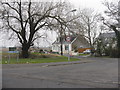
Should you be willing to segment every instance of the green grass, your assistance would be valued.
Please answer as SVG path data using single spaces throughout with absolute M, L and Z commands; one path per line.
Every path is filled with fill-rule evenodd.
M 60 62 L 68 62 L 68 58 L 64 56 L 61 56 L 57 54 L 46 54 L 36 53 L 32 53 L 30 54 L 30 58 L 24 59 L 20 58 L 20 60 L 19 58 L 17 62 L 17 54 L 14 54 L 2 53 L 2 62 L 0 62 L 2 64 L 9 64 L 7 63 L 12 64 L 24 64 L 29 63 L 27 64 L 32 63 L 45 63 Z M 74 58 L 70 58 L 70 61 L 77 61 L 80 59 Z M 10 56 L 10 62 L 9 59 L 9 54 Z
M 82 56 L 89 55 L 91 54 L 86 54 L 80 53 L 79 56 Z
M 11 58 L 9 64 L 25 64 L 29 63 L 27 64 L 32 63 L 46 63 L 59 62 L 68 62 L 68 58 L 63 56 L 60 56 L 56 57 L 44 58 L 30 59 L 32 58 L 26 59 L 19 59 L 17 63 L 17 59 L 13 58 L 12 60 Z M 2 62 L 2 64 L 8 64 L 8 59 L 3 59 Z M 70 58 L 70 61 L 77 61 L 80 59 L 74 58 Z

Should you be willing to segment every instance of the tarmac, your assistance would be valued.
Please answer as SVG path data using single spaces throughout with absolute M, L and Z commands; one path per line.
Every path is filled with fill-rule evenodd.
M 117 88 L 118 86 L 118 59 L 116 58 L 109 58 L 89 57 L 85 58 L 81 57 L 73 57 L 76 58 L 80 58 L 80 60 L 78 61 L 59 62 L 53 63 L 48 63 L 30 64 L 4 64 L 2 67 L 2 73 L 3 77 L 2 80 L 2 84 L 3 88 Z

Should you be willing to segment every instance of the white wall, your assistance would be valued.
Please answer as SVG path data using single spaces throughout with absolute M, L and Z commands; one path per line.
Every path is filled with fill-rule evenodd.
M 54 44 L 52 47 L 52 51 L 55 52 L 59 52 L 60 53 L 61 52 L 60 45 L 61 44 Z M 64 44 L 62 45 L 63 49 L 63 53 L 65 54 L 68 53 L 68 50 L 65 50 L 65 45 L 66 45 L 68 44 Z M 72 49 L 72 45 L 70 44 L 69 44 L 69 49 L 70 53 Z
M 70 51 L 71 53 L 72 48 L 71 46 L 73 45 L 69 44 L 69 46 L 69 50 L 66 50 L 65 49 L 65 45 L 68 45 L 68 44 L 64 44 L 63 47 L 63 53 L 65 54 L 69 53 L 67 52 Z

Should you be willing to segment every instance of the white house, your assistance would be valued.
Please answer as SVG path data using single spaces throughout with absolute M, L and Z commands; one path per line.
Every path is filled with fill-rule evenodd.
M 63 36 L 61 37 L 63 38 L 59 37 L 57 39 L 52 45 L 54 45 L 52 47 L 52 51 L 55 52 L 61 53 L 61 46 L 62 44 L 63 53 L 64 55 L 70 53 L 72 55 L 76 52 L 74 51 L 78 51 L 79 48 L 89 48 L 89 44 L 87 40 L 82 36 L 80 35 L 75 35 L 77 36 L 70 35 L 72 36 Z M 61 42 L 60 39 L 60 38 L 61 38 Z

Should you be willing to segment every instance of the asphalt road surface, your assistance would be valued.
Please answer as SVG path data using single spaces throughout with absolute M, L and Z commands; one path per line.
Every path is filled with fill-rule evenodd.
M 108 58 L 81 58 L 82 61 L 81 62 L 86 60 L 86 62 L 82 63 L 70 64 L 58 65 L 36 64 L 19 64 L 7 65 L 9 64 L 3 65 L 2 71 L 3 69 L 2 76 L 3 74 L 2 81 L 2 87 L 5 88 L 117 88 L 118 86 L 118 59 Z

